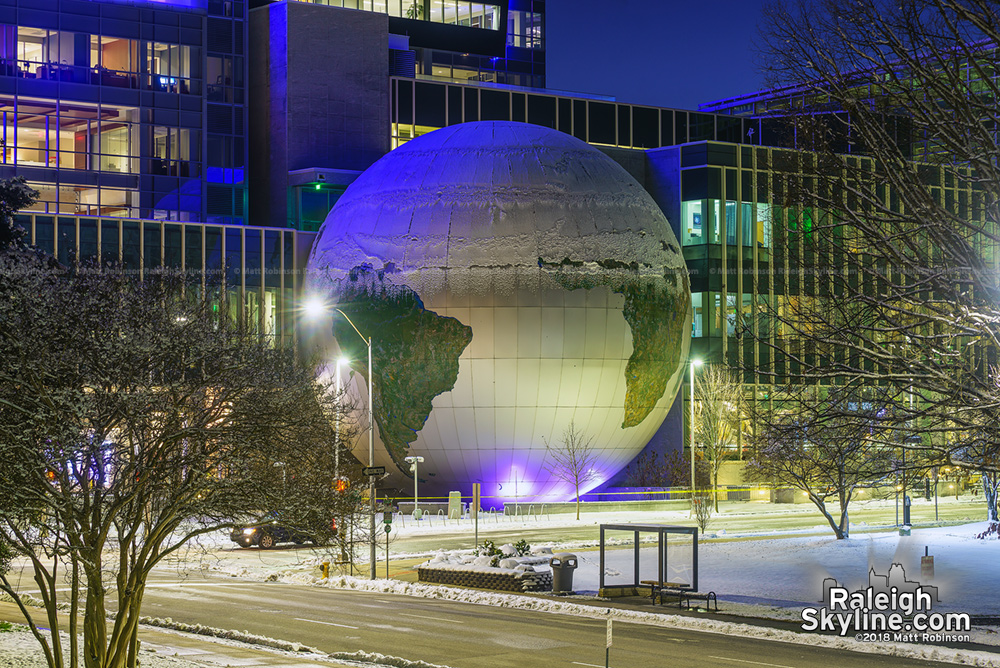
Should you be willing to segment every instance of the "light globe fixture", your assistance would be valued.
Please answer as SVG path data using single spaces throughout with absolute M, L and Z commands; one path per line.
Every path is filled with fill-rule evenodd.
M 410 470 L 413 474 L 414 480 L 414 509 L 413 514 L 414 518 L 419 520 L 422 514 L 420 513 L 418 505 L 418 464 L 424 461 L 423 456 L 408 456 L 404 458 L 406 462 L 411 464 Z

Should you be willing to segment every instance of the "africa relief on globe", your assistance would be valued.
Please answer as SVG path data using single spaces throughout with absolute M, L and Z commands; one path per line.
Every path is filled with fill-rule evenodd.
M 424 456 L 419 473 L 428 490 L 469 492 L 473 482 L 483 483 L 483 494 L 504 499 L 560 500 L 570 495 L 569 485 L 551 474 L 545 443 L 557 448 L 570 422 L 591 441 L 597 456 L 588 489 L 608 479 L 640 452 L 660 425 L 676 395 L 690 342 L 691 304 L 687 271 L 668 221 L 646 191 L 614 161 L 586 143 L 550 129 L 511 122 L 481 122 L 453 126 L 418 137 L 382 157 L 347 189 L 325 221 L 309 261 L 308 291 L 343 310 L 365 336 L 372 336 L 374 412 L 379 462 L 408 477 L 407 455 Z M 332 318 L 333 345 L 349 359 L 357 397 L 367 397 L 367 347 L 345 318 Z

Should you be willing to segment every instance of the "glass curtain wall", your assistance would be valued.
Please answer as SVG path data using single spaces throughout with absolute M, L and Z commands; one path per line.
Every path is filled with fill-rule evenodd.
M 420 20 L 492 30 L 500 30 L 500 6 L 496 4 L 470 2 L 466 0 L 295 0 L 307 3 L 384 13 L 394 17 Z
M 248 329 L 276 342 L 280 340 L 291 343 L 294 332 L 294 299 L 300 287 L 295 263 L 305 258 L 295 258 L 296 235 L 305 234 L 297 231 L 239 226 L 213 226 L 191 223 L 176 223 L 22 213 L 15 216 L 15 223 L 27 230 L 31 243 L 66 264 L 99 260 L 103 263 L 118 263 L 146 274 L 164 267 L 183 269 L 197 279 L 192 288 L 192 297 L 208 296 L 215 310 L 240 320 Z M 228 265 L 224 272 L 221 263 L 224 256 Z
M 0 74 L 28 79 L 44 79 L 188 94 L 200 95 L 200 48 L 186 45 L 144 41 L 89 33 L 45 29 L 5 24 L 0 26 Z
M 89 215 L 138 216 L 137 176 L 141 173 L 181 177 L 197 177 L 200 173 L 200 132 L 192 129 L 157 126 L 143 128 L 136 108 L 0 95 L 0 164 L 31 168 L 57 169 L 55 182 L 40 181 L 25 173 L 31 183 L 42 195 L 32 210 Z M 199 211 L 201 202 L 188 201 L 176 194 L 169 203 L 172 210 Z M 141 156 L 142 132 L 149 132 L 150 153 Z

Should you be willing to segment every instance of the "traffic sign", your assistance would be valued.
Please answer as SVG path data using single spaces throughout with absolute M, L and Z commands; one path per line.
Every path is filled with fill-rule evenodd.
M 385 466 L 374 466 L 372 467 L 363 467 L 363 475 L 371 477 L 380 476 L 385 474 Z
M 392 528 L 391 524 L 384 524 L 384 530 L 387 534 L 391 532 Z
M 390 510 L 383 511 L 383 522 L 386 524 L 391 524 L 393 519 L 393 514 Z

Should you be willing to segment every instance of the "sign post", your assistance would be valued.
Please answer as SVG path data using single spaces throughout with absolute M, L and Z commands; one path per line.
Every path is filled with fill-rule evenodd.
M 609 659 L 610 649 L 612 645 L 612 618 L 609 617 L 607 620 L 607 628 L 606 651 L 606 659 L 605 668 L 609 668 Z
M 386 579 L 389 580 L 389 553 L 390 533 L 392 529 L 392 511 L 386 509 L 383 513 L 384 531 L 386 535 Z
M 470 511 L 474 521 L 474 529 L 475 535 L 474 542 L 474 546 L 478 548 L 478 517 L 481 500 L 481 483 L 473 483 L 473 492 L 472 505 Z

